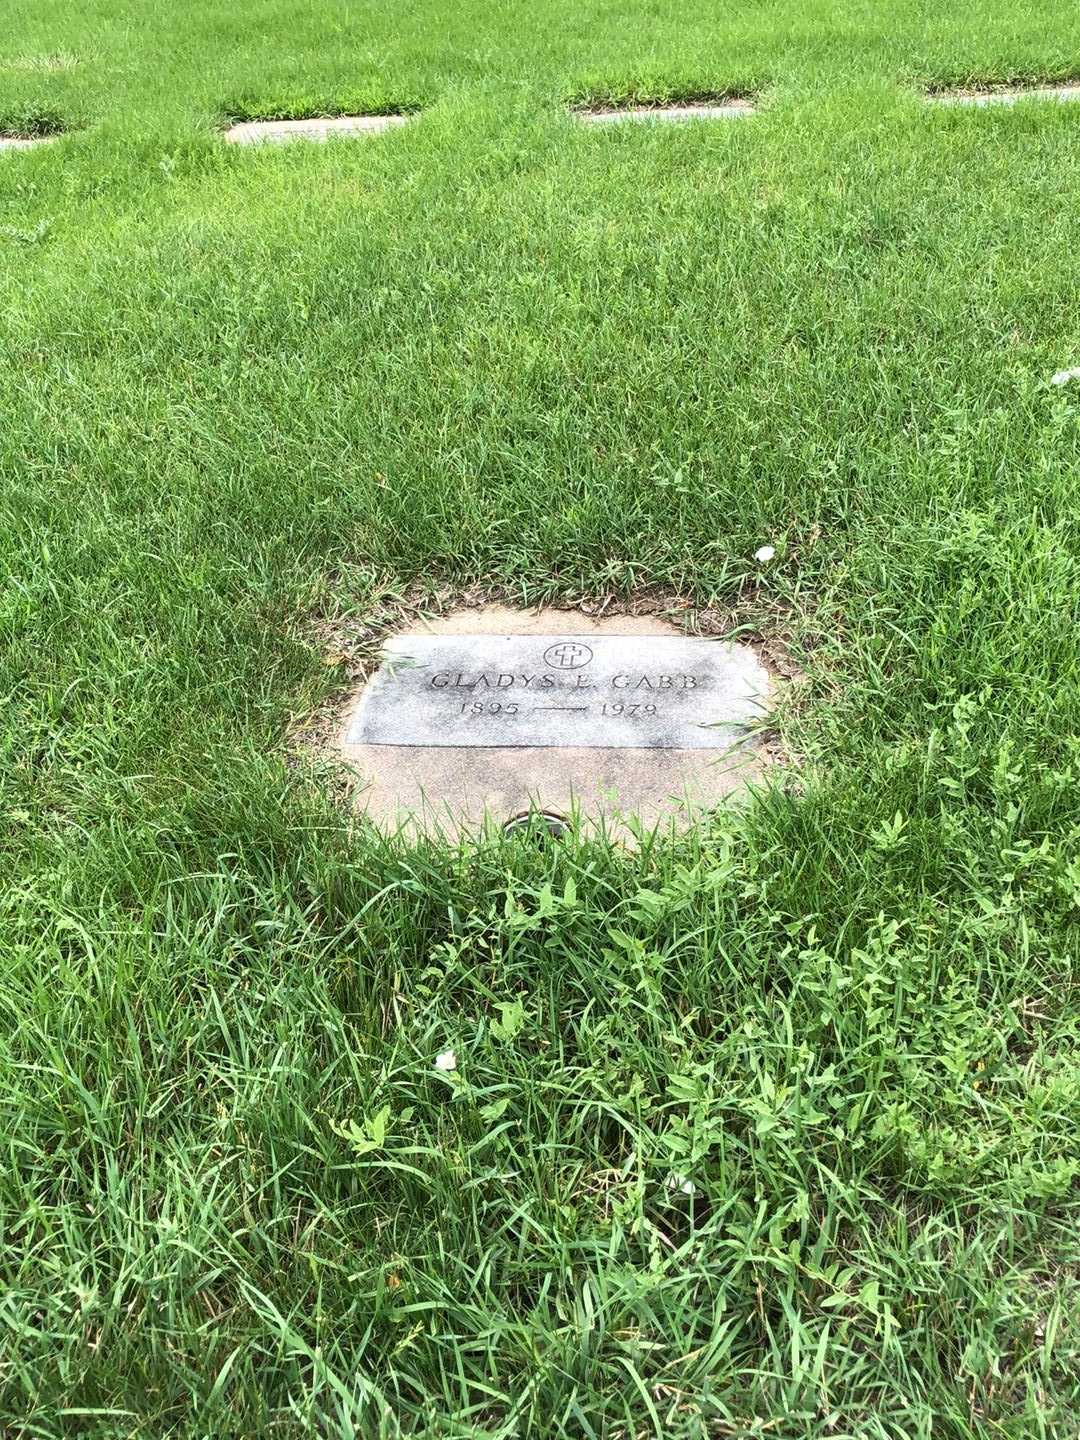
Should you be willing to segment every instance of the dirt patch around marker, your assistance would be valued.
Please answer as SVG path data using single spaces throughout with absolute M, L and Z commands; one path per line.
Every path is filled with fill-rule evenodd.
M 767 723 L 725 763 L 717 762 L 717 752 L 551 749 L 466 750 L 350 746 L 345 737 L 368 678 L 378 666 L 383 641 L 393 635 L 546 634 L 676 636 L 727 639 L 751 650 L 769 675 L 769 712 L 797 702 L 803 675 L 786 650 L 786 616 L 779 608 L 767 627 L 739 625 L 739 609 L 706 608 L 658 591 L 632 599 L 526 609 L 511 604 L 505 594 L 447 589 L 391 597 L 372 608 L 365 620 L 311 619 L 305 636 L 337 671 L 342 685 L 308 715 L 300 717 L 287 738 L 292 763 L 314 762 L 336 797 L 385 828 L 417 833 L 434 829 L 450 837 L 479 828 L 478 796 L 491 819 L 507 819 L 522 808 L 520 798 L 558 812 L 579 798 L 583 811 L 614 833 L 628 834 L 627 815 L 613 802 L 615 784 L 638 798 L 632 813 L 648 826 L 667 821 L 683 825 L 702 810 L 726 800 L 778 767 L 792 774 L 800 761 L 783 747 L 775 726 Z M 455 798 L 402 821 L 401 796 L 411 788 L 425 797 L 432 793 Z

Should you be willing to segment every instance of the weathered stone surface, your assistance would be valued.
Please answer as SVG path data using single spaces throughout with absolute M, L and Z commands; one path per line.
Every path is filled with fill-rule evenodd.
M 660 616 L 629 616 L 597 621 L 573 611 L 514 612 L 497 605 L 441 617 L 394 639 L 392 651 L 419 654 L 418 640 L 473 646 L 514 637 L 533 646 L 525 658 L 541 662 L 526 674 L 545 673 L 577 690 L 576 677 L 593 673 L 610 682 L 617 676 L 653 674 L 642 660 L 658 639 L 676 643 L 679 658 L 699 664 L 699 645 L 711 669 L 657 669 L 656 674 L 704 674 L 718 685 L 701 687 L 702 703 L 696 712 L 670 688 L 653 694 L 672 697 L 669 711 L 656 699 L 656 714 L 594 716 L 594 720 L 623 725 L 618 739 L 581 733 L 590 720 L 576 712 L 525 717 L 529 726 L 559 720 L 565 744 L 536 743 L 537 730 L 520 731 L 517 743 L 475 743 L 477 731 L 448 728 L 473 723 L 460 706 L 476 703 L 449 685 L 430 687 L 449 726 L 396 734 L 397 743 L 383 743 L 394 732 L 382 729 L 377 675 L 350 699 L 338 749 L 354 774 L 356 807 L 383 828 L 456 834 L 475 831 L 486 821 L 500 823 L 531 808 L 568 816 L 573 810 L 587 827 L 602 827 L 626 838 L 636 825 L 681 825 L 762 777 L 769 759 L 747 731 L 770 707 L 771 678 L 751 650 L 722 642 L 689 640 Z M 586 665 L 551 666 L 542 661 L 545 652 L 564 643 L 589 646 L 595 658 Z M 430 668 L 407 675 L 406 685 L 416 687 L 444 671 Z M 633 669 L 615 668 L 615 644 L 632 653 Z M 589 708 L 613 703 L 601 689 L 590 693 Z M 499 684 L 484 687 L 492 702 L 500 700 Z M 497 712 L 478 717 L 479 723 L 501 724 Z M 500 687 L 503 696 L 513 687 L 533 700 L 529 686 Z M 678 739 L 678 748 L 666 748 L 663 739 Z M 367 710 L 369 685 L 376 707 Z M 440 743 L 414 743 L 425 735 Z M 661 651 L 674 661 L 676 650 Z
M 288 142 L 298 140 L 323 141 L 333 136 L 380 133 L 392 127 L 407 123 L 410 117 L 405 115 L 368 115 L 364 116 L 344 116 L 286 120 L 250 121 L 236 124 L 224 131 L 224 138 L 231 143 Z
M 414 636 L 392 640 L 385 646 L 383 663 L 367 688 L 348 737 L 352 744 L 490 748 L 519 747 L 725 750 L 742 738 L 747 727 L 762 718 L 769 677 L 752 651 L 717 641 L 670 636 L 586 635 L 574 632 L 555 637 L 530 635 Z
M 727 102 L 711 104 L 707 103 L 661 106 L 606 107 L 578 112 L 580 119 L 588 123 L 610 123 L 622 121 L 686 121 L 698 119 L 726 119 L 747 117 L 755 112 L 751 102 L 743 100 L 733 100 Z

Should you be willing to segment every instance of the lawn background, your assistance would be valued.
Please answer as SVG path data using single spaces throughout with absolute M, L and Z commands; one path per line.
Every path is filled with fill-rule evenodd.
M 1080 74 L 1080 13 L 1008 3 L 944 15 L 930 5 L 422 5 L 70 6 L 11 6 L 0 43 L 0 130 L 71 129 L 41 149 L 0 154 L 0 970 L 3 1169 L 0 1175 L 0 1426 L 13 1435 L 1051 1437 L 1080 1428 L 1076 936 L 1080 859 L 1077 651 L 1079 399 L 1049 375 L 1078 362 L 1080 105 L 934 111 L 921 86 Z M 286 764 L 286 733 L 344 681 L 310 624 L 361 625 L 403 596 L 477 584 L 530 601 L 624 599 L 656 586 L 786 644 L 809 678 L 782 731 L 804 766 L 744 813 L 631 853 L 601 845 L 414 847 L 350 828 L 317 768 Z M 420 118 L 383 138 L 234 151 L 214 134 L 228 116 L 419 107 Z M 731 124 L 584 129 L 565 115 L 568 100 L 756 91 L 761 113 Z

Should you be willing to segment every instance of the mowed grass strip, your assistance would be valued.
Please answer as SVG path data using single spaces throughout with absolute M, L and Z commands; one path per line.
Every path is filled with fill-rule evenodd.
M 6 1163 L 0 1172 L 0 1425 L 10 1435 L 554 1436 L 1058 1437 L 1078 1429 L 1077 778 L 1078 392 L 1049 378 L 1079 363 L 1076 109 L 934 110 L 917 92 L 934 81 L 1076 73 L 1080 19 L 1040 4 L 944 16 L 919 5 L 768 5 L 719 19 L 681 4 L 662 20 L 632 5 L 618 20 L 553 1 L 525 15 L 488 7 L 160 9 L 146 25 L 106 0 L 82 17 L 41 0 L 14 11 L 0 60 L 0 114 L 51 109 L 79 132 L 41 151 L 0 155 L 0 948 L 0 1067 Z M 781 721 L 798 769 L 744 812 L 639 845 L 411 845 L 350 824 L 334 805 L 331 773 L 287 758 L 295 723 L 348 685 L 334 630 L 384 621 L 405 599 L 490 589 L 522 600 L 603 603 L 662 588 L 781 644 L 808 677 Z M 367 111 L 409 96 L 425 115 L 377 144 L 231 149 L 216 134 L 232 107 Z M 606 89 L 621 96 L 746 88 L 768 98 L 752 125 L 575 127 L 565 100 Z M 86 58 L 66 69 L 5 63 L 60 53 Z

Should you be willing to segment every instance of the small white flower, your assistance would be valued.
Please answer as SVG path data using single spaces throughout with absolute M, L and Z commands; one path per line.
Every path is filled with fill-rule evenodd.
M 437 1055 L 434 1062 L 436 1070 L 443 1072 L 451 1072 L 456 1070 L 457 1066 L 457 1062 L 455 1052 L 451 1049 L 442 1052 Z
M 668 1190 L 690 1196 L 696 1193 L 696 1187 L 692 1181 L 683 1175 L 673 1172 L 667 1176 L 665 1185 Z
M 764 545 L 757 550 L 754 555 L 755 560 L 762 563 L 766 563 L 774 559 L 776 552 L 775 547 L 770 545 Z
M 1072 380 L 1080 379 L 1080 367 L 1074 367 L 1056 372 L 1051 378 L 1051 385 L 1060 386 L 1065 384 Z

